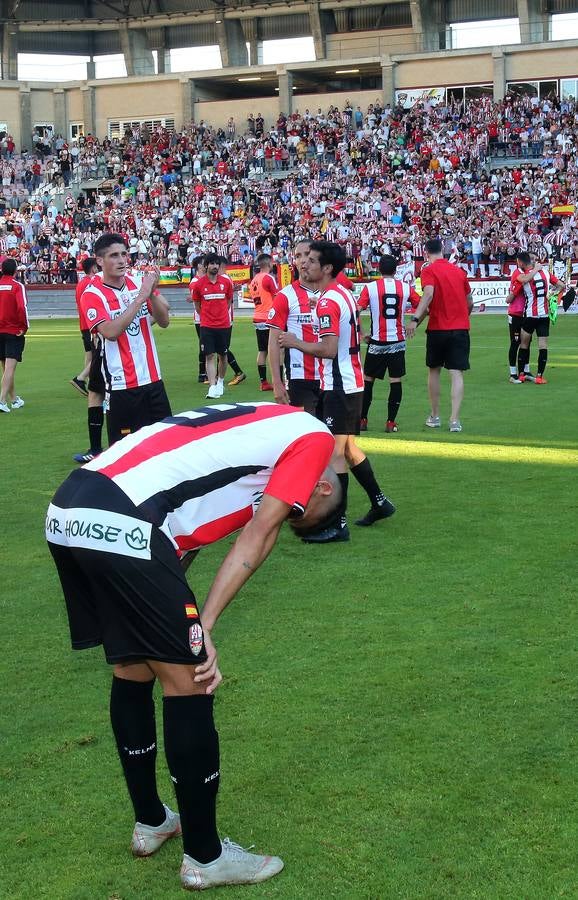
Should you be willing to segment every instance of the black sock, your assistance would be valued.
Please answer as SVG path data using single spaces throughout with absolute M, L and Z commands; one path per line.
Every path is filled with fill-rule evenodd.
M 369 498 L 373 507 L 377 507 L 385 498 L 375 478 L 371 464 L 366 456 L 363 461 L 350 469 L 351 473 L 365 491 Z
M 388 400 L 388 421 L 395 421 L 402 399 L 402 382 L 394 382 L 390 384 L 390 390 Z
M 235 357 L 232 352 L 228 349 L 227 356 L 228 363 L 231 367 L 235 375 L 239 375 L 242 371 L 237 362 Z
M 266 381 L 266 365 L 259 365 L 257 366 L 258 370 L 258 374 L 261 381 L 262 382 Z
M 155 712 L 153 696 L 154 681 L 146 682 L 137 682 L 113 677 L 110 700 L 110 719 L 129 794 L 133 804 L 136 822 L 157 827 L 165 821 L 166 813 L 157 791 L 156 776 L 156 758 L 157 754 Z
M 511 340 L 510 346 L 508 354 L 509 364 L 510 368 L 516 367 L 517 360 L 519 347 L 519 341 L 515 340 Z
M 364 381 L 364 390 L 362 407 L 361 416 L 362 419 L 367 419 L 369 410 L 373 399 L 374 381 Z
M 348 499 L 348 491 L 349 477 L 348 473 L 338 473 L 337 477 L 338 477 L 341 487 L 342 493 L 342 499 L 338 511 L 339 523 L 339 527 L 343 528 L 346 524 L 346 515 Z
M 100 453 L 102 450 L 102 432 L 104 420 L 104 412 L 102 406 L 88 407 L 88 424 L 89 446 L 91 451 Z
M 281 382 L 285 383 L 284 382 L 285 378 L 284 368 L 282 364 L 280 367 L 280 376 Z
M 184 852 L 202 864 L 210 862 L 220 857 L 222 849 L 216 826 L 216 801 L 219 783 L 219 742 L 213 719 L 213 697 L 204 695 L 165 697 L 163 703 L 165 752 L 170 773 L 173 781 L 180 814 Z
M 548 350 L 540 348 L 538 352 L 538 368 L 537 373 L 539 376 L 543 376 L 547 363 L 548 354 Z
M 524 372 L 525 367 L 529 362 L 530 352 L 530 348 L 524 348 L 520 347 L 518 353 L 518 373 L 521 374 Z

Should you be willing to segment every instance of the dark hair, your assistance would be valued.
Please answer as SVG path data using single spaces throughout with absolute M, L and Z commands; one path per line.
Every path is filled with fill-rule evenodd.
M 98 238 L 94 245 L 93 250 L 95 257 L 102 256 L 102 254 L 114 244 L 122 244 L 128 250 L 128 246 L 126 241 L 122 235 L 115 233 L 105 233 Z
M 87 257 L 82 263 L 82 270 L 87 276 L 96 265 L 97 265 L 95 257 Z
M 531 265 L 532 261 L 530 254 L 527 252 L 521 251 L 516 254 L 516 260 L 525 265 Z
M 192 265 L 195 269 L 196 268 L 200 265 L 204 265 L 204 256 L 202 255 L 197 255 L 192 261 Z
M 2 275 L 12 276 L 16 273 L 17 267 L 17 263 L 15 259 L 11 258 L 7 258 L 2 261 L 1 268 Z
M 345 268 L 346 262 L 346 254 L 344 248 L 339 244 L 326 241 L 313 241 L 310 246 L 310 251 L 316 252 L 319 256 L 319 261 L 321 266 L 331 265 L 332 270 L 332 276 L 336 276 Z
M 272 263 L 272 255 L 265 253 L 263 253 L 258 255 L 256 259 L 256 264 L 260 267 L 264 263 L 268 264 Z
M 293 247 L 294 248 L 302 244 L 308 244 L 310 247 L 313 243 L 313 239 L 306 237 L 302 237 L 294 242 Z
M 441 242 L 438 238 L 434 238 L 428 240 L 425 245 L 425 249 L 428 254 L 432 254 L 434 255 L 442 253 L 442 246 Z
M 221 264 L 221 257 L 217 253 L 213 252 L 208 252 L 204 257 L 203 264 L 206 268 L 212 264 Z
M 379 270 L 381 274 L 385 276 L 389 276 L 394 275 L 398 263 L 396 258 L 390 255 L 382 255 L 379 261 Z

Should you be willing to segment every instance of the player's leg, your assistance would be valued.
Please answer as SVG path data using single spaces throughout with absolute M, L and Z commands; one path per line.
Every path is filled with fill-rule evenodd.
M 4 362 L 2 378 L 0 384 L 0 404 L 9 408 L 9 404 L 14 400 L 15 380 L 15 371 L 18 360 L 7 356 Z
M 518 368 L 517 363 L 520 344 L 521 316 L 508 316 L 508 324 L 510 341 L 508 353 L 508 359 L 511 383 L 521 383 L 518 377 Z
M 390 433 L 399 431 L 396 419 L 402 400 L 402 378 L 406 375 L 405 360 L 405 351 L 401 350 L 394 353 L 388 354 L 386 356 L 390 388 L 388 399 L 388 410 L 385 431 Z
M 464 380 L 463 373 L 469 369 L 470 337 L 468 330 L 456 330 L 449 333 L 445 358 L 445 365 L 449 372 L 451 387 L 451 410 L 449 428 L 450 432 L 460 432 L 462 428 L 460 420 L 460 412 L 464 394 Z
M 429 427 L 440 427 L 440 386 L 441 370 L 444 364 L 446 347 L 446 337 L 444 332 L 435 331 L 426 333 L 426 366 L 428 370 L 428 389 L 431 411 L 425 423 Z
M 166 837 L 151 830 L 166 824 L 168 830 L 177 833 L 181 830 L 177 822 L 171 821 L 167 822 L 168 814 L 158 794 L 156 775 L 157 741 L 155 710 L 153 695 L 155 676 L 150 667 L 144 662 L 117 663 L 114 667 L 110 699 L 110 718 L 117 749 L 129 795 L 133 806 L 136 824 L 133 836 L 132 848 L 135 855 L 148 855 L 160 846 L 158 839 Z
M 460 412 L 464 394 L 464 379 L 462 370 L 450 369 L 449 373 L 451 385 L 451 410 L 450 423 L 459 423 L 460 419 Z
M 208 353 L 205 358 L 205 361 L 207 378 L 211 387 L 216 386 L 217 376 L 217 372 L 216 357 L 215 353 Z
M 531 319 L 524 319 L 524 320 L 520 333 L 520 345 L 518 353 L 518 377 L 525 381 L 525 379 L 520 376 L 524 376 L 525 368 L 529 363 L 530 350 L 529 349 L 533 331 L 534 329 L 534 325 Z
M 195 322 L 195 328 L 199 344 L 198 353 L 198 383 L 204 384 L 207 379 L 206 372 L 205 355 L 201 339 L 201 329 L 199 324 Z
M 373 394 L 375 379 L 364 373 L 364 389 L 361 416 L 360 431 L 367 431 L 369 409 L 370 409 L 373 398 Z
M 231 386 L 236 386 L 246 379 L 246 376 L 239 365 L 231 349 L 229 347 L 227 354 L 228 365 L 233 369 L 234 376 L 228 384 Z
M 367 514 L 360 519 L 356 520 L 356 524 L 362 526 L 370 526 L 379 520 L 393 515 L 395 511 L 395 506 L 383 493 L 375 477 L 371 463 L 364 453 L 357 445 L 354 435 L 348 435 L 345 450 L 345 456 L 350 471 L 367 495 L 371 504 L 371 508 Z
M 89 461 L 102 452 L 102 433 L 104 421 L 104 407 L 105 385 L 102 370 L 102 361 L 98 350 L 93 348 L 87 386 L 88 390 L 87 417 L 87 423 L 89 442 L 87 453 L 74 454 L 73 459 L 78 463 L 83 464 Z
M 436 367 L 428 368 L 428 393 L 430 402 L 431 412 L 430 418 L 434 423 L 437 419 L 439 426 L 440 394 L 440 389 L 441 367 Z
M 540 384 L 546 383 L 544 376 L 548 358 L 549 323 L 549 318 L 539 320 L 537 329 L 538 341 L 538 361 L 537 374 L 535 379 L 535 383 Z

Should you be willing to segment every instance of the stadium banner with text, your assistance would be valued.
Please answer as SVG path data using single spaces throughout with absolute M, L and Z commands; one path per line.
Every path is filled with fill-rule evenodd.
M 507 279 L 474 279 L 470 278 L 469 280 L 473 301 L 475 306 L 500 307 L 506 307 L 506 298 L 508 294 L 510 281 Z
M 429 88 L 423 88 L 403 90 L 397 90 L 395 95 L 396 103 L 400 105 L 405 109 L 410 109 L 418 103 L 424 103 L 428 102 L 441 103 L 445 101 L 446 90 L 445 87 L 433 87 Z

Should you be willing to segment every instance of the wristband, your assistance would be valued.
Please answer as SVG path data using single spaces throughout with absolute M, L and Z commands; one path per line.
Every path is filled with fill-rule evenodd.
M 419 317 L 415 316 L 412 316 L 411 319 L 411 321 L 415 323 L 419 323 Z

